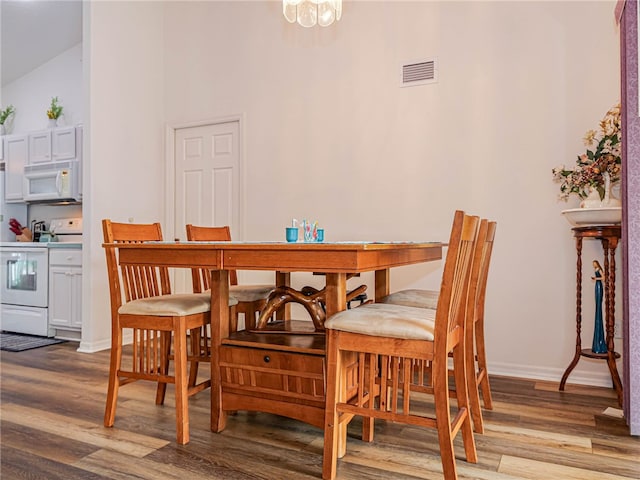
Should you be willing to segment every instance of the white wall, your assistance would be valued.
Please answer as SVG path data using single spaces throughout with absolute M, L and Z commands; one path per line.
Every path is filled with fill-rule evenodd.
M 573 165 L 576 155 L 583 152 L 582 137 L 619 98 L 619 44 L 613 17 L 613 2 L 346 2 L 342 21 L 327 29 L 306 29 L 284 22 L 279 2 L 206 2 L 165 4 L 165 118 L 170 124 L 240 114 L 245 115 L 245 239 L 281 239 L 290 217 L 317 219 L 325 226 L 327 239 L 447 239 L 453 212 L 458 207 L 499 221 L 487 302 L 487 339 L 491 372 L 558 380 L 574 354 L 575 334 L 575 251 L 571 230 L 559 211 L 575 205 L 557 202 L 558 186 L 551 181 L 551 168 L 563 163 Z M 400 63 L 434 56 L 439 58 L 439 83 L 415 88 L 398 88 Z M 438 264 L 402 269 L 392 272 L 392 289 L 437 286 L 440 273 Z M 610 384 L 606 363 L 582 359 L 569 381 Z M 584 345 L 590 344 L 593 319 L 591 272 L 585 271 Z M 602 256 L 597 245 L 585 241 L 585 265 Z M 312 281 L 296 275 L 298 285 Z
M 84 71 L 86 93 L 85 152 L 91 160 L 85 164 L 84 215 L 84 263 L 87 280 L 84 284 L 83 328 L 80 349 L 86 352 L 109 347 L 110 329 L 109 293 L 102 240 L 101 219 L 108 218 L 117 221 L 151 222 L 163 218 L 164 165 L 163 136 L 164 85 L 163 72 L 163 11 L 161 2 L 91 2 L 84 5 L 84 53 L 88 61 Z
M 48 119 L 46 114 L 51 102 L 51 98 L 57 96 L 64 109 L 63 116 L 59 120 L 59 125 L 77 125 L 82 123 L 83 116 L 82 81 L 82 44 L 79 44 L 57 56 L 15 81 L 2 88 L 2 106 L 13 104 L 17 112 L 6 126 L 10 127 L 8 133 L 20 133 L 48 128 Z

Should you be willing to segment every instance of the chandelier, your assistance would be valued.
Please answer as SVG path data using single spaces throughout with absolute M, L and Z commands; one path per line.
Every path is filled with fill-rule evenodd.
M 283 0 L 283 13 L 285 18 L 291 23 L 297 23 L 304 27 L 312 27 L 317 24 L 321 26 L 330 26 L 335 20 L 340 20 L 342 12 L 342 0 Z

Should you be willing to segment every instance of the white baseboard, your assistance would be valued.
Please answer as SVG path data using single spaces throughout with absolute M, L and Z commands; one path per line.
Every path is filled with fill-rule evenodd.
M 105 339 L 99 341 L 93 342 L 89 342 L 81 341 L 79 347 L 77 351 L 81 353 L 93 353 L 111 348 L 111 339 Z M 132 343 L 133 339 L 133 334 L 130 332 L 124 334 L 123 339 L 123 343 L 124 345 Z
M 539 367 L 528 365 L 520 365 L 509 363 L 504 363 L 488 362 L 488 371 L 490 375 L 496 375 L 556 382 L 560 382 L 566 368 L 561 368 Z M 592 372 L 586 372 L 578 369 L 579 365 L 571 372 L 566 383 L 573 384 L 586 385 L 604 387 L 612 387 L 612 382 L 610 374 L 606 366 L 606 362 L 602 362 L 606 371 Z M 618 372 L 622 378 L 621 362 L 618 362 Z
M 108 339 L 95 342 L 89 342 L 81 341 L 77 350 L 78 352 L 83 353 L 93 353 L 111 348 L 111 341 Z

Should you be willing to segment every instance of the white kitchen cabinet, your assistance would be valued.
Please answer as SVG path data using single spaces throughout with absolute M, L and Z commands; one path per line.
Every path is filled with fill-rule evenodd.
M 49 256 L 49 324 L 51 328 L 55 328 L 57 337 L 78 339 L 82 327 L 82 248 L 51 248 Z
M 28 135 L 11 135 L 3 137 L 4 142 L 5 172 L 5 187 L 4 192 L 6 203 L 23 202 L 23 183 L 24 167 L 28 160 Z
M 76 158 L 76 131 L 75 127 L 64 127 L 35 132 L 29 134 L 29 164 L 38 164 L 56 161 L 67 160 Z

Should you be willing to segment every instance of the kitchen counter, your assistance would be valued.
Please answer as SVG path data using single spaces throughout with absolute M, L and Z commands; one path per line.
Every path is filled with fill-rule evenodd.
M 24 248 L 29 247 L 53 248 L 56 249 L 60 248 L 67 249 L 78 248 L 82 248 L 82 242 L 0 242 L 0 248 L 7 248 L 20 247 Z
M 82 243 L 80 242 L 49 242 L 45 244 L 50 248 L 56 249 L 61 248 L 68 248 L 66 249 L 75 248 L 82 248 Z

